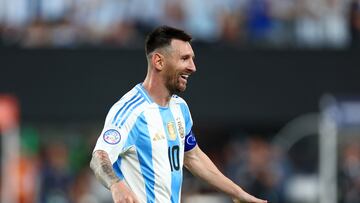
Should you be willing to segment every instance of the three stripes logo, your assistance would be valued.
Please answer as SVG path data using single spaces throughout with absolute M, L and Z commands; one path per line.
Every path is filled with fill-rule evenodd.
M 137 107 L 145 102 L 145 99 L 140 95 L 142 94 L 138 93 L 132 97 L 124 102 L 122 106 L 118 111 L 115 116 L 112 122 L 112 124 L 116 124 L 114 125 L 119 127 L 119 128 L 123 126 L 130 116 L 134 109 L 138 108 Z
M 155 134 L 153 138 L 153 141 L 157 141 L 160 140 L 165 139 L 165 137 L 163 133 L 159 132 L 155 133 Z

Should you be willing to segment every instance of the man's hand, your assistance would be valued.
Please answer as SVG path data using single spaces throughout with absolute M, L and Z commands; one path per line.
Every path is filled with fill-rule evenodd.
M 268 203 L 268 201 L 266 200 L 259 199 L 253 196 L 248 194 L 249 195 L 247 195 L 241 199 L 233 199 L 233 202 L 236 203 Z
M 112 194 L 112 197 L 114 201 L 114 203 L 139 203 L 134 193 L 125 185 L 123 181 L 119 181 L 111 185 L 110 189 Z
M 114 203 L 139 203 L 134 193 L 127 187 L 125 183 L 118 178 L 115 174 L 113 170 L 112 165 L 109 158 L 107 153 L 102 150 L 98 150 L 93 153 L 92 161 L 91 159 L 90 166 L 91 168 L 94 172 L 98 180 L 107 188 L 111 191 L 113 200 L 114 200 Z

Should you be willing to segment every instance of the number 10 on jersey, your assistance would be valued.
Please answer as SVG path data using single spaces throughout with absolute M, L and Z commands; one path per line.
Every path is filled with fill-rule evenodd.
M 171 171 L 176 170 L 177 172 L 180 168 L 179 155 L 179 146 L 177 145 L 173 145 L 175 146 L 168 147 L 168 155 Z

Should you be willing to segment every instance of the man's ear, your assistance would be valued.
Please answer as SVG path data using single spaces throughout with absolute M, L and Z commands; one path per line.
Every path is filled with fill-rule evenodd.
M 154 68 L 155 67 L 157 70 L 161 71 L 163 69 L 164 65 L 164 56 L 161 54 L 157 52 L 156 51 L 153 55 L 152 53 L 151 60 L 152 63 Z

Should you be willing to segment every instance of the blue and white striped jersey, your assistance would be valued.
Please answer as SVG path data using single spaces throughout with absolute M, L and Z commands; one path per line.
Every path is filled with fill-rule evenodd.
M 190 150 L 196 146 L 196 140 L 191 130 L 193 123 L 189 109 L 185 101 L 181 98 L 175 95 L 170 99 L 169 107 L 162 107 L 153 102 L 141 84 L 138 84 L 113 105 L 106 118 L 104 128 L 97 141 L 94 151 L 99 150 L 103 150 L 107 152 L 116 175 L 126 183 L 136 195 L 141 203 L 179 203 L 180 199 L 182 180 L 184 152 Z

